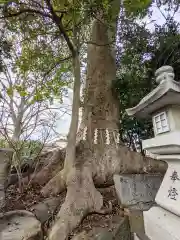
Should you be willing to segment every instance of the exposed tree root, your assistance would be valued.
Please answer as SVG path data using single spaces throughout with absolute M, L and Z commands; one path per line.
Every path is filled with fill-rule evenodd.
M 65 175 L 64 169 L 57 174 L 42 188 L 41 193 L 45 196 L 53 196 L 58 194 L 66 190 L 66 177 L 65 179 L 66 173 Z
M 102 210 L 103 202 L 103 198 L 99 191 L 95 187 L 95 185 L 104 186 L 113 183 L 112 177 L 116 173 L 141 173 L 154 172 L 165 173 L 167 166 L 163 161 L 157 161 L 153 159 L 144 157 L 139 154 L 130 151 L 125 147 L 119 146 L 119 148 L 115 150 L 113 146 L 109 146 L 105 148 L 103 154 L 96 148 L 89 150 L 86 145 L 86 142 L 80 141 L 77 147 L 77 153 L 76 166 L 68 170 L 63 169 L 43 187 L 42 192 L 45 196 L 51 195 L 55 195 L 63 191 L 67 188 L 67 193 L 65 201 L 60 210 L 57 216 L 57 220 L 51 230 L 49 236 L 49 240 L 58 240 L 61 235 L 61 240 L 65 240 L 75 227 L 77 227 L 87 215 L 93 213 L 106 214 L 113 209 Z M 86 159 L 81 167 L 82 159 Z
M 77 153 L 82 159 L 86 159 L 86 163 L 88 163 L 92 170 L 92 177 L 96 188 L 106 187 L 114 185 L 113 178 L 113 174 L 128 173 L 140 173 L 144 174 L 149 173 L 160 173 L 164 174 L 167 168 L 167 164 L 162 161 L 158 161 L 151 158 L 142 156 L 141 154 L 129 151 L 127 147 L 120 146 L 116 149 L 112 146 L 107 146 L 102 153 L 101 149 L 95 148 L 90 152 L 84 141 L 80 141 L 77 147 Z M 66 175 L 68 174 L 68 170 L 63 169 L 57 174 L 44 186 L 42 190 L 42 194 L 46 196 L 56 195 L 62 192 L 66 189 Z
M 96 214 L 101 215 L 106 215 L 111 214 L 113 209 L 112 208 L 112 204 L 113 203 L 109 202 L 109 207 L 107 208 L 101 209 L 97 211 L 87 213 L 82 219 L 81 221 L 82 223 L 84 219 L 88 216 Z
M 80 169 L 72 168 L 68 175 L 67 184 L 67 193 L 65 201 L 60 210 L 57 216 L 57 220 L 50 232 L 49 237 L 50 240 L 57 240 L 61 237 L 61 240 L 65 240 L 74 228 L 80 224 L 84 216 L 91 212 L 99 212 L 103 205 L 103 198 L 101 194 L 96 189 L 93 182 L 92 178 L 92 174 L 88 166 L 84 166 Z

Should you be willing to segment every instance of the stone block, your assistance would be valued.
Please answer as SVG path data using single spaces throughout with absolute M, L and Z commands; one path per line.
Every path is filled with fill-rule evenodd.
M 129 208 L 133 210 L 147 210 L 153 205 L 155 201 L 155 197 L 160 186 L 163 178 L 163 175 L 159 174 L 125 174 L 121 175 L 114 175 L 113 179 L 115 184 L 116 191 L 122 205 Z
M 177 216 L 171 213 L 160 207 L 156 206 L 153 206 L 149 211 L 146 211 L 142 214 L 144 215 L 144 220 L 145 232 L 148 238 L 152 240 L 179 240 L 180 238 L 180 218 Z
M 158 204 L 159 205 L 168 210 L 171 212 L 175 213 L 176 215 L 180 216 L 180 160 L 178 159 L 179 160 L 174 160 L 168 161 L 168 168 L 160 188 L 156 196 L 156 199 L 155 199 Z

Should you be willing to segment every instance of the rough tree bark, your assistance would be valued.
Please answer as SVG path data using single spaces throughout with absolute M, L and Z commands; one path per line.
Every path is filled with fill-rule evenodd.
M 89 44 L 88 51 L 88 58 L 87 75 L 83 115 L 82 120 L 78 134 L 78 140 L 76 146 L 76 153 L 75 162 L 68 167 L 68 172 L 66 169 L 68 158 L 65 159 L 65 168 L 47 183 L 42 190 L 44 195 L 55 194 L 62 192 L 67 188 L 67 193 L 65 201 L 60 210 L 57 216 L 57 220 L 51 230 L 49 236 L 49 240 L 65 240 L 70 232 L 75 228 L 88 213 L 101 211 L 103 204 L 103 197 L 95 186 L 113 185 L 113 175 L 116 173 L 134 173 L 157 172 L 165 172 L 166 168 L 166 164 L 160 161 L 156 161 L 150 158 L 145 158 L 141 155 L 130 151 L 120 142 L 118 133 L 119 115 L 118 102 L 113 96 L 111 87 L 112 83 L 116 76 L 116 71 L 115 60 L 112 55 L 110 47 L 108 44 L 107 27 L 103 22 L 96 19 L 93 24 L 92 29 L 92 37 L 91 42 L 96 44 Z

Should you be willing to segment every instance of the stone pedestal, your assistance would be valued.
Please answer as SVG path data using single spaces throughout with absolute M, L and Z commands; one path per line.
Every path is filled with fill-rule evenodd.
M 134 239 L 135 240 L 150 240 L 144 233 L 143 235 L 141 234 L 134 233 L 134 237 L 133 235 Z
M 7 180 L 8 174 L 10 169 L 12 156 L 13 154 L 13 150 L 11 149 L 7 149 L 1 148 L 0 151 L 0 213 L 3 208 L 4 208 L 5 204 L 5 184 Z
M 140 239 L 136 233 L 134 233 L 134 240 L 140 240 Z
M 177 216 L 165 210 L 160 207 L 156 206 L 157 207 L 152 207 L 149 211 L 145 212 L 144 213 L 144 223 L 146 235 L 147 235 L 149 239 L 154 240 L 179 240 L 180 238 L 180 218 Z
M 168 210 L 173 213 L 179 216 L 180 216 L 180 157 L 179 155 L 179 159 L 173 160 L 169 160 L 168 163 L 168 168 L 164 178 L 161 186 L 157 194 L 156 199 L 156 203 L 163 208 Z
M 128 209 L 124 213 L 129 216 L 130 230 L 131 233 L 136 233 L 133 238 L 136 240 L 149 240 L 145 234 L 144 224 L 143 219 L 143 211 L 148 210 L 154 205 L 155 201 L 155 197 L 160 186 L 163 178 L 163 176 L 159 174 L 125 174 L 123 175 L 114 175 L 114 180 L 116 191 L 120 201 L 121 205 Z
M 144 217 L 144 221 L 145 231 L 146 235 L 148 236 L 150 240 L 157 240 L 161 239 L 166 240 L 180 240 L 180 155 L 167 155 L 165 156 L 161 155 L 157 158 L 164 159 L 168 164 L 168 168 L 159 190 L 156 196 L 155 200 L 158 206 L 152 208 L 148 211 L 143 213 Z

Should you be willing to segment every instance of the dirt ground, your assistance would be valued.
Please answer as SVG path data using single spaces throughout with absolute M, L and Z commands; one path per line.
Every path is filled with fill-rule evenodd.
M 91 214 L 84 218 L 81 224 L 73 231 L 69 237 L 70 240 L 74 235 L 80 232 L 84 231 L 89 232 L 95 229 L 101 229 L 106 228 L 109 232 L 113 231 L 119 221 L 120 217 L 123 215 L 123 211 L 120 207 L 114 187 L 114 186 L 108 188 L 98 189 L 104 197 L 104 206 L 105 208 L 109 206 L 110 202 L 112 206 L 112 212 L 105 215 L 97 214 Z M 7 200 L 6 211 L 9 211 L 19 209 L 24 209 L 29 211 L 33 210 L 31 208 L 33 205 L 42 201 L 45 199 L 40 192 L 41 186 L 37 185 L 31 185 L 25 189 L 23 193 L 20 193 L 18 189 L 15 185 L 10 186 L 7 190 Z M 46 235 L 47 230 L 51 225 L 55 219 L 55 214 L 49 221 L 44 224 L 44 231 Z M 60 195 L 60 205 L 65 201 L 66 191 Z

